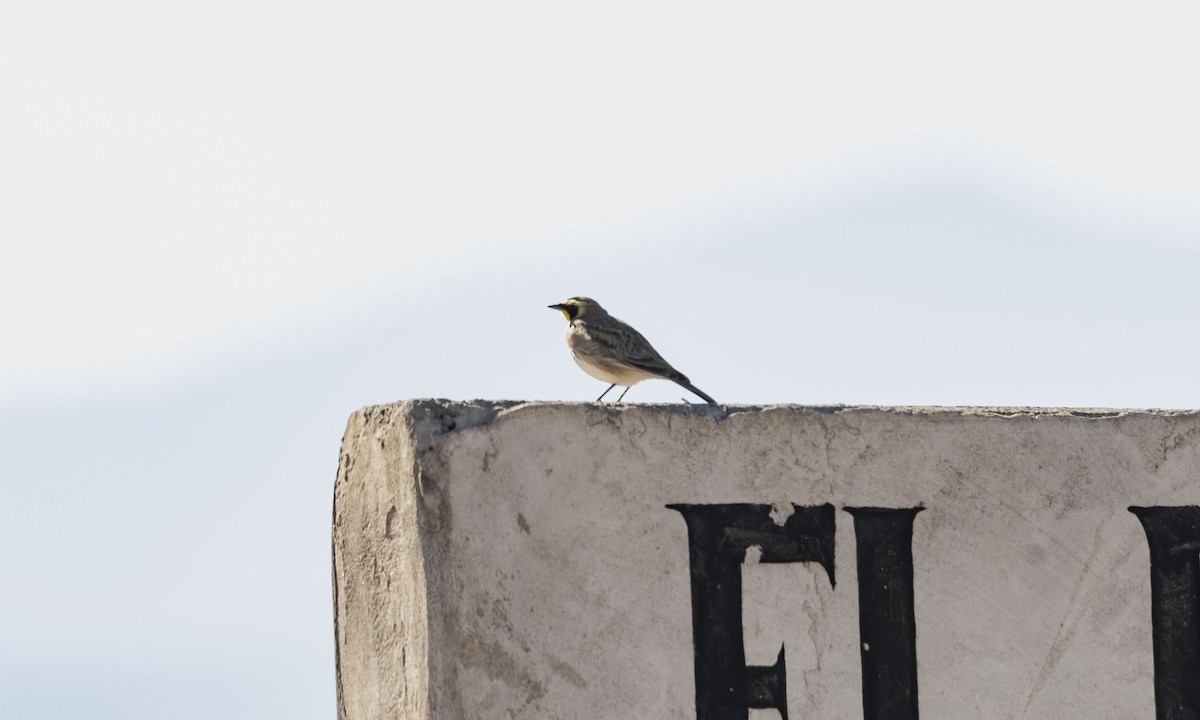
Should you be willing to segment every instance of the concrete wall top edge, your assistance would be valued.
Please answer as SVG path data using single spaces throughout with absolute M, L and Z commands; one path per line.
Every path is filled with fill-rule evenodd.
M 1165 417 L 1200 417 L 1200 409 L 1118 408 L 1076 408 L 1024 406 L 905 406 L 777 404 L 755 405 L 725 405 L 717 410 L 701 404 L 599 404 L 592 402 L 561 402 L 476 399 L 465 401 L 436 398 L 421 398 L 364 407 L 354 414 L 364 414 L 366 420 L 377 414 L 399 414 L 417 420 L 438 416 L 446 431 L 460 430 L 490 423 L 507 415 L 551 408 L 574 409 L 614 414 L 639 413 L 709 416 L 721 421 L 731 415 L 770 412 L 782 412 L 806 415 L 817 414 L 890 414 L 932 416 L 967 416 L 1009 418 L 1065 417 L 1096 420 L 1136 416 Z

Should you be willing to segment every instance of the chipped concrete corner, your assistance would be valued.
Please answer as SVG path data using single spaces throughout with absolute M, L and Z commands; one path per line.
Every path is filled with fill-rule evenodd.
M 1182 664 L 1200 657 L 1200 637 L 1173 638 L 1151 616 L 1179 611 L 1200 630 L 1200 610 L 1162 605 L 1175 580 L 1195 580 L 1200 529 L 1200 412 L 978 408 L 732 407 L 718 416 L 698 407 L 426 401 L 365 408 L 349 418 L 335 489 L 333 536 L 338 698 L 340 720 L 422 720 L 836 717 L 1016 718 L 1151 717 L 1199 709 L 1200 692 L 1157 646 L 1184 646 Z M 1191 560 L 1177 567 L 1167 561 L 1182 553 Z

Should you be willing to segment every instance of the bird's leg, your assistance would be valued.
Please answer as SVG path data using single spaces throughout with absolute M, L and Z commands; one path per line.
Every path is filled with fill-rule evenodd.
M 620 403 L 624 396 L 632 386 L 627 386 L 623 392 L 622 392 L 617 401 L 619 403 Z
M 611 384 L 599 397 L 595 402 L 600 403 L 604 396 L 615 387 L 615 384 Z

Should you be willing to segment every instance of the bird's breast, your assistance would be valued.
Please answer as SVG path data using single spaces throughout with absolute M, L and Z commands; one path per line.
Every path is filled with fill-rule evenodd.
M 566 339 L 573 358 L 582 370 L 594 378 L 613 384 L 629 387 L 638 382 L 656 376 L 652 374 L 625 364 L 605 350 L 603 346 L 590 337 L 586 328 L 573 324 L 566 333 Z

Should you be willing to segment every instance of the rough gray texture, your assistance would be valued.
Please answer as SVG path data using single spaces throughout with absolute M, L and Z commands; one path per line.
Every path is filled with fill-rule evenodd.
M 768 666 L 785 643 L 791 714 L 809 718 L 861 718 L 854 537 L 846 506 L 926 507 L 915 520 L 913 542 L 921 715 L 932 718 L 1115 718 L 1154 717 L 1148 544 L 1130 505 L 1200 505 L 1200 415 L 1195 412 L 978 408 L 733 407 L 723 419 L 697 407 L 418 401 L 366 408 L 349 418 L 335 491 L 333 536 L 339 718 L 424 720 L 694 718 L 691 614 L 686 527 L 667 503 L 833 503 L 837 508 L 836 589 L 811 565 L 747 565 L 743 568 L 747 663 Z M 751 718 L 778 717 L 771 711 L 752 711 Z

